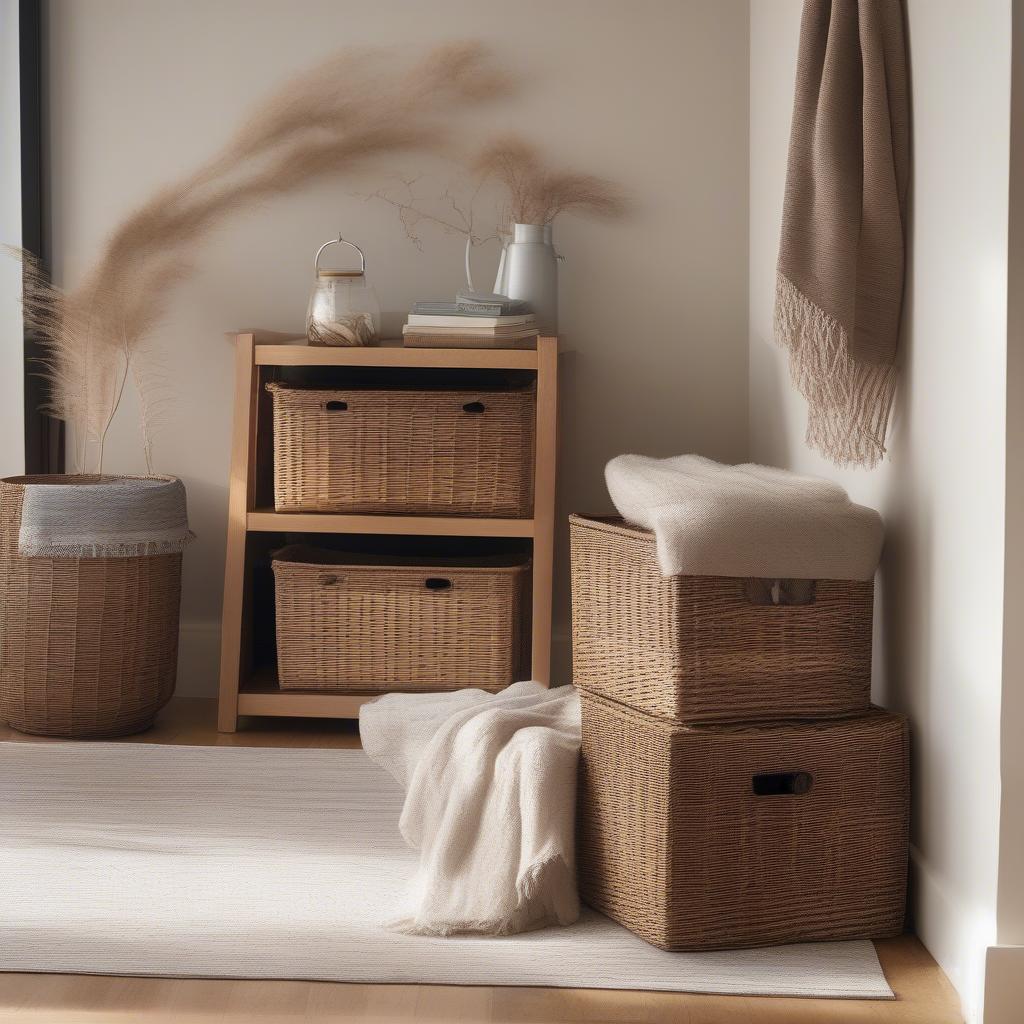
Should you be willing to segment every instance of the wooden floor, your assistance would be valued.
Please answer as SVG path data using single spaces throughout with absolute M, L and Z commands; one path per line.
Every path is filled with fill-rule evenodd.
M 381 985 L 377 986 L 285 981 L 202 980 L 51 975 L 0 974 L 0 1024 L 165 1024 L 359 1021 L 389 1024 L 428 1022 L 451 1024 L 697 1024 L 961 1024 L 958 999 L 947 979 L 915 937 L 906 936 L 876 944 L 888 981 L 898 996 L 896 1001 L 824 1000 L 588 990 Z M 358 737 L 353 723 L 256 720 L 242 723 L 240 732 L 224 736 L 216 732 L 214 701 L 175 699 L 152 731 L 124 741 L 206 745 L 356 747 Z M 0 723 L 0 741 L 61 742 L 22 736 Z

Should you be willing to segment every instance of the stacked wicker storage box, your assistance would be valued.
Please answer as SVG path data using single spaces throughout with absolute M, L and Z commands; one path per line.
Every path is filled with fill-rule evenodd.
M 583 720 L 578 852 L 581 893 L 586 901 L 662 949 L 690 950 L 897 934 L 902 929 L 908 842 L 908 733 L 905 718 L 870 707 L 872 581 L 743 579 L 726 577 L 662 577 L 652 535 L 615 520 L 572 516 L 571 526 L 574 678 L 581 692 Z

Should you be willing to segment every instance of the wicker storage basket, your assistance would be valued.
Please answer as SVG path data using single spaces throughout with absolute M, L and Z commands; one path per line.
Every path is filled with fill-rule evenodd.
M 389 564 L 297 546 L 278 551 L 274 561 L 279 686 L 283 688 L 365 692 L 396 689 L 449 690 L 471 687 L 497 691 L 515 681 L 520 652 L 523 591 L 528 568 L 520 559 L 478 559 L 476 564 L 416 565 L 405 559 Z
M 655 945 L 676 951 L 893 935 L 902 930 L 908 848 L 908 732 L 905 718 L 876 710 L 844 720 L 691 727 L 659 719 L 595 695 L 582 693 L 583 729 L 580 786 L 578 865 L 581 893 L 587 902 Z
M 732 577 L 662 576 L 656 558 L 654 534 L 624 524 L 620 519 L 570 516 L 574 679 L 579 686 L 658 716 L 689 722 L 831 717 L 862 713 L 870 703 L 873 581 L 750 580 Z
M 498 391 L 310 389 L 271 382 L 266 386 L 273 396 L 275 509 L 282 511 L 522 517 L 532 515 L 535 414 L 535 391 L 531 388 Z
M 0 717 L 19 731 L 43 735 L 87 738 L 125 735 L 146 729 L 174 691 L 177 663 L 181 568 L 181 554 L 97 559 L 22 557 L 17 550 L 25 485 L 50 482 L 96 484 L 101 478 L 81 476 L 24 476 L 0 481 Z

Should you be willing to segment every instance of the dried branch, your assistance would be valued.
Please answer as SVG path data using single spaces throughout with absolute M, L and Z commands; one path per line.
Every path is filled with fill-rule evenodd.
M 423 239 L 419 232 L 419 224 L 429 224 L 439 229 L 442 233 L 460 235 L 468 239 L 470 245 L 479 245 L 499 237 L 497 229 L 486 236 L 477 234 L 475 205 L 483 184 L 482 180 L 477 182 L 467 198 L 462 197 L 457 186 L 448 185 L 435 195 L 432 190 L 418 188 L 424 177 L 419 175 L 410 178 L 400 177 L 395 185 L 381 187 L 369 193 L 354 192 L 353 195 L 367 202 L 379 201 L 395 209 L 406 236 L 419 251 L 423 251 Z M 427 204 L 439 204 L 451 216 L 433 212 L 427 208 Z M 398 198 L 392 193 L 397 190 L 404 192 L 403 197 Z
M 530 224 L 549 224 L 558 214 L 571 210 L 603 217 L 618 216 L 626 210 L 626 199 L 619 187 L 608 181 L 589 174 L 552 170 L 544 165 L 537 149 L 516 136 L 506 136 L 491 143 L 480 152 L 473 165 L 482 177 L 494 176 L 508 189 L 511 218 L 516 222 Z

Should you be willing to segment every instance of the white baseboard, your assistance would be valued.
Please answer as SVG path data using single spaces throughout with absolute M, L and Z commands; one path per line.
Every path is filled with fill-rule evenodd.
M 1001 945 L 988 947 L 986 959 L 984 1009 L 983 1024 L 1019 1024 L 1024 1015 L 1024 946 Z
M 955 989 L 961 1001 L 961 1011 L 967 1024 L 982 1024 L 986 971 L 986 950 L 996 937 L 995 907 L 986 906 L 984 901 L 966 902 L 963 894 L 932 864 L 921 850 L 911 845 L 911 881 L 913 930 Z

